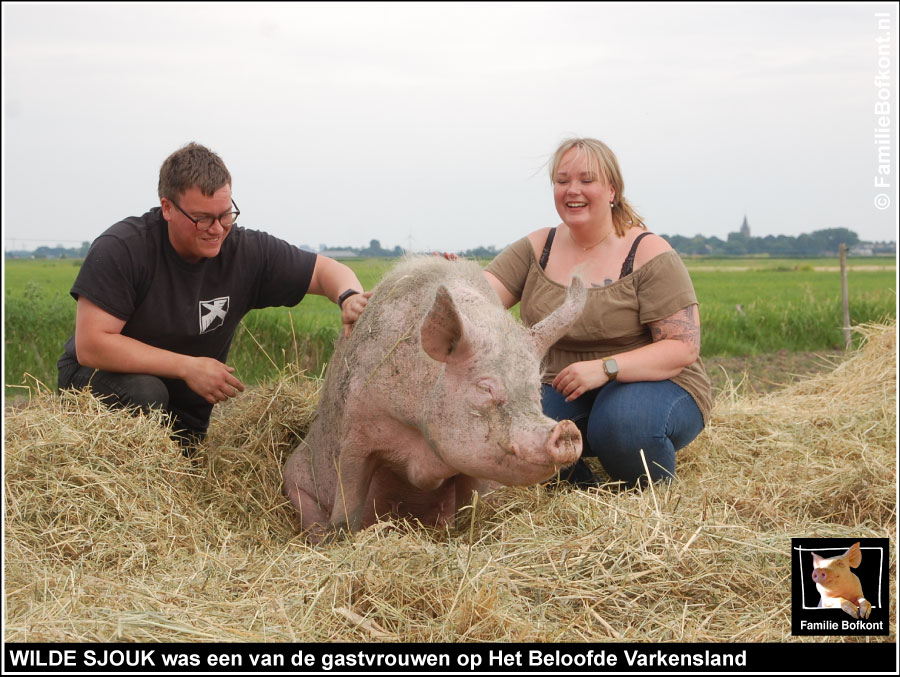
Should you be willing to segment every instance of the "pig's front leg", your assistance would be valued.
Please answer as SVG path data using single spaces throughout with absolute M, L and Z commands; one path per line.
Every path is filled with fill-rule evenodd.
M 319 504 L 316 497 L 303 490 L 295 481 L 287 480 L 284 485 L 284 493 L 291 502 L 300 518 L 301 529 L 310 530 L 308 534 L 313 542 L 317 542 L 316 527 L 320 531 L 328 518 L 328 514 Z
M 337 532 L 344 530 L 354 533 L 360 530 L 366 501 L 375 468 L 375 463 L 371 455 L 366 453 L 354 453 L 345 449 L 339 455 L 336 468 L 337 478 L 333 508 L 329 521 L 330 528 Z
M 285 496 L 289 499 L 295 510 L 300 522 L 301 529 L 307 531 L 307 535 L 312 542 L 318 542 L 321 532 L 329 517 L 328 508 L 321 504 L 318 494 L 318 488 L 315 482 L 315 474 L 310 459 L 311 452 L 305 448 L 298 448 L 289 458 L 284 467 L 282 489 Z M 311 478 L 312 488 L 308 487 Z
M 867 619 L 870 615 L 871 611 L 871 605 L 864 597 L 860 596 L 857 600 L 858 608 L 858 614 L 859 618 Z
M 853 602 L 845 598 L 839 597 L 835 601 L 839 602 L 839 607 L 854 618 L 858 618 L 858 610 L 857 605 Z

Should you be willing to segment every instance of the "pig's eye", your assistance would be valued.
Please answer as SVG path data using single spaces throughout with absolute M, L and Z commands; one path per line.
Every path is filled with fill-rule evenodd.
M 491 383 L 487 381 L 481 381 L 476 384 L 476 390 L 479 396 L 491 399 L 495 399 L 495 389 Z
M 482 404 L 503 404 L 506 400 L 500 385 L 491 379 L 482 379 L 476 382 L 475 387 L 477 398 Z

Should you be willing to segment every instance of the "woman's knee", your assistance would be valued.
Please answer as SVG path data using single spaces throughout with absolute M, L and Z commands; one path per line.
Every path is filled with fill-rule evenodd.
M 628 487 L 634 486 L 648 475 L 653 482 L 670 479 L 675 475 L 675 448 L 667 437 L 642 434 L 629 428 L 629 426 L 620 424 L 607 429 L 604 434 L 598 434 L 595 428 L 588 436 L 590 446 L 603 467 L 612 480 L 624 483 Z
M 673 478 L 675 470 L 675 451 L 684 446 L 702 430 L 702 416 L 689 394 L 670 382 L 627 384 L 615 383 L 603 388 L 594 405 L 587 428 L 588 443 L 612 479 L 632 486 L 648 475 L 654 482 Z

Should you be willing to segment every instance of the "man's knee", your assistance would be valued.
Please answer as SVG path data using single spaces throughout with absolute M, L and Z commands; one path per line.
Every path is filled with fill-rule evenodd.
M 162 380 L 157 377 L 149 375 L 130 375 L 124 386 L 122 399 L 124 404 L 140 408 L 144 412 L 154 409 L 166 409 L 169 404 L 169 392 Z
M 89 389 L 98 398 L 103 400 L 111 406 L 122 407 L 136 407 L 147 413 L 152 408 L 166 409 L 169 404 L 170 395 L 168 389 L 162 380 L 155 376 L 144 374 L 128 374 L 109 372 L 81 366 L 73 368 L 60 369 L 58 382 L 59 390 L 70 389 L 80 390 Z

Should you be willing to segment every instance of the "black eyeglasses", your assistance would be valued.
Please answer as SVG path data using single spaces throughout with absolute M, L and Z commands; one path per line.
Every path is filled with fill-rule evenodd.
M 218 219 L 223 228 L 229 228 L 235 225 L 240 211 L 232 198 L 232 204 L 234 207 L 234 211 L 222 214 L 216 217 L 212 216 L 208 216 L 198 219 L 192 217 L 179 206 L 174 200 L 170 200 L 174 206 L 193 222 L 196 228 L 204 231 L 210 229 Z

